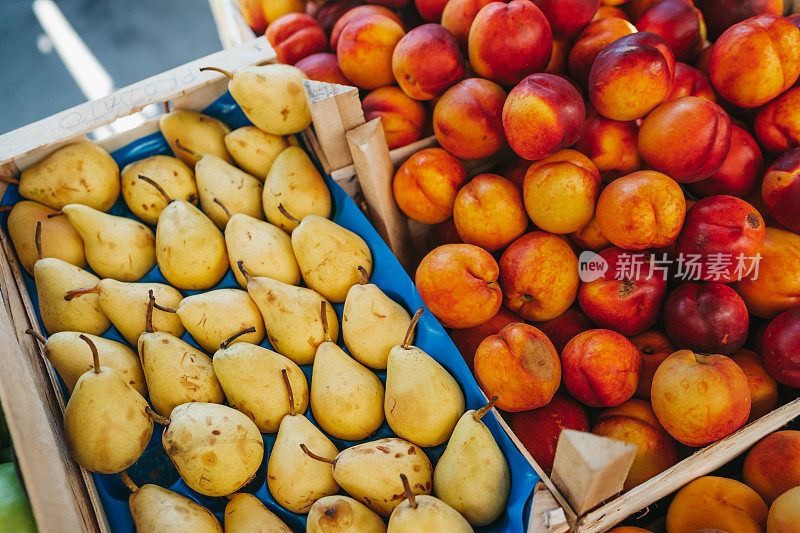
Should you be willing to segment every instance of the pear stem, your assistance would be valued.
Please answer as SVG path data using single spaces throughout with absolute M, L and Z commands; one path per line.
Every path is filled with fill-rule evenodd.
M 321 318 L 324 336 L 326 341 L 333 342 L 329 331 L 329 327 L 327 315 L 327 303 L 324 299 L 320 302 Z
M 424 311 L 424 308 L 420 307 L 415 313 L 412 318 L 402 345 L 401 345 L 403 349 L 408 349 L 410 345 L 413 338 L 416 326 L 420 318 Z
M 478 410 L 473 413 L 473 417 L 475 421 L 479 421 L 482 417 L 492 409 L 498 400 L 500 398 L 496 395 L 494 395 L 489 402 Z
M 146 311 L 145 322 L 145 332 L 150 333 L 154 332 L 154 329 L 152 320 L 153 310 L 155 306 L 155 298 L 152 289 L 148 291 L 148 302 Z
M 218 198 L 214 197 L 213 202 L 219 205 L 223 210 L 228 218 L 230 219 L 232 215 L 231 213 L 225 205 Z
M 252 277 L 252 275 L 248 273 L 245 269 L 243 265 L 243 261 L 239 259 L 236 263 L 239 270 L 245 278 L 245 281 L 248 282 Z
M 25 333 L 31 336 L 41 343 L 44 344 L 46 343 L 46 338 L 40 333 L 32 329 L 28 328 L 29 329 L 26 329 Z
M 181 139 L 176 138 L 175 143 L 176 147 L 185 152 L 198 159 L 202 158 L 202 155 L 186 147 L 183 144 L 180 140 Z
M 289 378 L 287 369 L 283 368 L 281 371 L 282 375 L 287 391 L 290 408 L 290 415 L 296 415 L 293 392 Z
M 325 457 L 320 456 L 310 451 L 307 446 L 301 442 L 300 447 L 305 454 L 309 457 L 317 461 L 324 462 L 324 463 L 333 464 L 334 461 Z
M 227 349 L 231 342 L 237 338 L 248 333 L 254 333 L 256 330 L 256 328 L 252 326 L 234 334 L 230 337 L 222 342 L 219 346 L 223 349 Z
M 170 113 L 171 109 L 171 102 L 168 100 L 163 102 L 163 110 L 165 114 Z
M 412 508 L 415 509 L 417 508 L 418 504 L 416 501 L 415 496 L 410 486 L 408 479 L 406 475 L 401 473 L 400 475 L 402 483 L 404 488 L 404 492 L 406 497 L 409 501 Z
M 73 290 L 68 292 L 64 297 L 65 301 L 70 301 L 76 297 L 81 296 L 87 294 L 99 294 L 99 290 L 98 286 L 93 286 L 95 287 Z
M 199 69 L 201 72 L 210 71 L 215 71 L 223 74 L 229 78 L 229 79 L 233 79 L 233 74 L 230 72 L 226 70 L 216 67 L 203 67 Z
M 161 185 L 150 177 L 139 174 L 137 178 L 147 183 L 156 189 L 162 196 L 169 205 L 173 200 L 166 192 Z
M 289 220 L 297 224 L 301 224 L 301 220 L 298 219 L 289 213 L 283 205 L 281 202 L 278 206 L 278 209 L 281 214 Z
M 46 218 L 49 219 L 55 218 L 55 217 L 63 215 L 63 211 L 60 211 L 60 210 L 53 213 L 46 215 Z
M 168 426 L 170 423 L 170 419 L 159 414 L 151 407 L 148 404 L 145 409 L 150 418 L 157 423 L 163 426 Z
M 359 282 L 362 286 L 369 283 L 369 274 L 366 269 L 362 266 L 359 265 L 357 268 L 361 274 L 361 278 L 360 278 Z
M 37 221 L 35 231 L 35 246 L 37 254 L 38 259 L 41 259 L 43 254 L 42 249 L 41 235 L 42 231 L 42 225 L 41 221 Z
M 100 374 L 100 368 L 99 353 L 94 342 L 85 335 L 80 333 L 79 338 L 87 343 L 92 353 L 93 361 L 93 370 L 95 374 Z
M 168 307 L 162 306 L 154 302 L 153 306 L 154 308 L 163 312 L 172 313 L 177 313 L 177 309 Z
M 0 177 L 0 181 L 5 182 L 11 184 L 19 184 L 19 180 L 15 178 L 9 177 Z
M 139 491 L 139 487 L 133 481 L 129 476 L 126 471 L 121 471 L 119 475 L 123 483 L 131 492 L 135 494 Z

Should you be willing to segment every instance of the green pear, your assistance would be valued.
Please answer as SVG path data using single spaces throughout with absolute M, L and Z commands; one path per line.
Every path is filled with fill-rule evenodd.
M 369 508 L 352 498 L 340 495 L 322 497 L 314 503 L 309 511 L 307 522 L 306 533 L 386 533 L 386 526 L 381 518 Z
M 417 496 L 409 492 L 405 500 L 392 512 L 387 529 L 387 533 L 412 533 L 440 531 L 450 533 L 470 533 L 474 531 L 467 520 L 454 509 L 441 500 L 432 496 L 423 495 Z
M 202 209 L 206 214 L 220 229 L 224 229 L 231 216 L 240 213 L 260 219 L 264 218 L 261 202 L 262 190 L 262 182 L 215 155 L 206 154 L 198 162 L 195 167 L 196 178 L 200 201 Z
M 163 446 L 182 478 L 190 488 L 204 495 L 218 497 L 234 493 L 251 480 L 261 465 L 264 451 L 264 442 L 255 424 L 245 415 L 230 407 L 213 403 L 193 402 L 176 406 L 170 415 L 169 424 L 162 436 Z
M 33 266 L 38 259 L 50 257 L 57 258 L 82 268 L 86 266 L 86 260 L 83 241 L 80 235 L 72 225 L 67 217 L 55 210 L 37 202 L 24 200 L 15 204 L 8 216 L 7 223 L 8 231 L 21 264 L 29 274 L 33 274 Z
M 336 303 L 344 302 L 350 288 L 359 283 L 363 276 L 369 277 L 372 270 L 372 255 L 365 241 L 355 233 L 323 217 L 315 215 L 309 215 L 304 217 L 291 236 L 292 247 L 305 283 L 310 288 L 318 292 L 330 301 Z
M 383 404 L 384 400 L 384 388 L 379 378 L 372 372 L 349 356 L 333 342 L 324 342 L 319 346 L 314 360 L 310 393 L 310 405 L 316 421 L 325 432 L 334 437 L 346 440 L 362 440 L 376 431 L 384 420 Z
M 290 146 L 282 151 L 275 159 L 264 183 L 262 202 L 267 221 L 289 232 L 293 231 L 306 215 L 316 215 L 327 218 L 331 213 L 332 205 L 330 193 L 324 180 L 304 150 L 295 146 Z
M 196 205 L 198 198 L 198 193 L 193 172 L 184 162 L 177 158 L 163 155 L 155 155 L 126 165 L 121 172 L 121 182 L 122 194 L 129 208 L 133 214 L 147 224 L 153 225 L 157 223 L 160 212 L 174 199 L 181 199 Z
M 43 258 L 34 263 L 34 277 L 38 299 L 39 313 L 45 329 L 50 335 L 60 331 L 73 331 L 101 335 L 110 328 L 111 323 L 101 309 L 98 295 L 92 294 L 69 300 L 64 299 L 69 292 L 79 289 L 96 286 L 100 281 L 96 276 L 76 266 L 56 258 Z
M 231 130 L 226 124 L 212 117 L 190 110 L 174 110 L 161 116 L 159 123 L 161 132 L 169 144 L 174 154 L 192 169 L 203 154 L 213 154 L 230 163 L 232 160 L 225 147 L 224 138 Z
M 253 495 L 245 493 L 237 493 L 229 496 L 230 500 L 225 509 L 224 519 L 225 533 L 293 533 L 290 528 Z
M 69 204 L 83 204 L 101 211 L 109 210 L 120 194 L 119 168 L 113 158 L 101 147 L 89 141 L 79 141 L 58 149 L 39 162 L 22 171 L 20 176 L 19 193 L 23 197 L 46 205 L 57 210 Z
M 202 349 L 210 353 L 219 349 L 221 343 L 236 333 L 250 328 L 254 330 L 234 339 L 236 342 L 261 343 L 265 336 L 265 329 L 260 311 L 247 292 L 235 289 L 219 289 L 190 296 L 182 299 L 177 307 L 177 315 L 189 333 Z
M 88 337 L 82 335 L 81 339 L 88 343 L 93 355 L 93 369 L 85 373 L 78 379 L 67 403 L 64 414 L 64 435 L 71 455 L 78 464 L 93 472 L 108 474 L 121 472 L 137 461 L 146 448 L 153 431 L 153 422 L 148 412 L 149 407 L 145 399 L 124 379 L 113 369 L 101 365 L 97 349 Z
M 432 486 L 431 482 L 432 468 L 430 461 L 422 449 L 410 442 L 397 438 L 385 438 L 357 445 L 343 450 L 334 460 L 333 476 L 336 482 L 349 494 L 366 505 L 381 516 L 388 517 L 400 502 L 398 496 L 405 492 L 399 476 L 401 473 L 407 476 L 415 494 L 430 494 Z
M 225 238 L 230 264 L 238 283 L 242 286 L 246 287 L 246 279 L 236 266 L 238 261 L 242 261 L 245 268 L 251 275 L 267 277 L 292 285 L 298 285 L 301 279 L 300 271 L 292 249 L 291 239 L 283 230 L 265 221 L 243 214 L 236 214 L 231 217 L 225 229 Z
M 37 528 L 30 504 L 17 476 L 14 462 L 8 462 L 0 465 L 0 523 L 3 527 L 4 531 L 16 533 L 37 533 Z
M 32 330 L 26 330 L 29 334 L 33 335 L 42 343 L 44 354 L 65 383 L 67 390 L 71 394 L 79 378 L 88 371 L 93 369 L 93 354 L 87 343 L 80 338 L 82 334 L 91 340 L 94 344 L 104 365 L 116 371 L 118 375 L 141 395 L 146 396 L 147 390 L 143 372 L 137 354 L 124 344 L 98 336 L 70 331 L 57 332 L 46 339 Z
M 305 412 L 309 402 L 309 389 L 304 373 L 293 361 L 271 350 L 244 341 L 222 346 L 213 356 L 213 366 L 230 406 L 252 418 L 262 433 L 273 433 L 278 431 L 282 418 L 294 410 Z M 290 398 L 285 380 L 288 380 L 293 394 Z
M 228 268 L 228 259 L 223 235 L 213 222 L 198 209 L 184 200 L 174 200 L 160 213 L 156 234 L 156 258 L 160 271 L 170 284 L 180 289 L 195 290 L 203 290 L 212 287 L 222 279 Z
M 239 167 L 263 182 L 266 178 L 270 168 L 278 154 L 289 145 L 285 137 L 268 133 L 252 126 L 246 126 L 237 129 L 226 135 L 224 141 L 228 151 Z
M 338 338 L 339 329 L 338 320 L 332 306 L 320 295 L 311 289 L 289 285 L 266 277 L 248 275 L 240 262 L 237 266 L 247 279 L 247 290 L 263 316 L 268 338 L 274 349 L 299 365 L 312 364 L 318 346 L 329 337 L 335 342 Z M 322 316 L 320 309 L 324 303 L 326 311 Z M 323 315 L 327 321 L 327 332 L 323 319 Z
M 62 210 L 83 239 L 87 261 L 92 270 L 101 277 L 116 279 L 120 281 L 137 281 L 146 275 L 156 265 L 155 250 L 155 237 L 151 229 L 140 222 L 128 218 L 114 216 L 81 204 L 70 204 L 63 207 Z
M 344 306 L 341 325 L 344 342 L 352 356 L 361 363 L 374 369 L 386 369 L 389 353 L 394 346 L 402 344 L 411 321 L 411 317 L 403 306 L 391 299 L 374 284 L 364 283 L 355 285 L 348 291 Z
M 400 437 L 424 447 L 432 447 L 443 443 L 448 440 L 455 426 L 465 409 L 465 399 L 460 387 L 456 381 L 446 369 L 421 349 L 410 345 L 414 330 L 423 310 L 421 307 L 412 319 L 406 338 L 403 343 L 391 349 L 387 363 L 386 387 L 384 407 L 387 421 L 394 432 Z
M 223 529 L 216 518 L 208 509 L 177 493 L 153 484 L 145 484 L 141 488 L 136 486 L 123 471 L 123 480 L 132 492 L 129 498 L 129 506 L 137 533 L 223 533 Z
M 434 491 L 440 499 L 460 513 L 475 527 L 485 526 L 495 521 L 505 510 L 511 487 L 511 475 L 507 461 L 492 435 L 481 419 L 494 405 L 497 400 L 497 395 L 487 405 L 477 411 L 471 410 L 466 412 L 457 423 L 444 452 L 434 469 L 433 484 Z

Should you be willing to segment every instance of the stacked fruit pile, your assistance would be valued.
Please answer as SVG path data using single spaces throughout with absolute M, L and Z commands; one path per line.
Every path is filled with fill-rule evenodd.
M 174 110 L 160 118 L 161 135 L 176 156 L 157 155 L 129 162 L 121 171 L 109 153 L 87 140 L 64 146 L 21 173 L 17 190 L 23 198 L 9 212 L 8 229 L 23 268 L 33 276 L 40 317 L 49 338 L 32 331 L 70 394 L 64 417 L 64 434 L 73 458 L 92 473 L 119 474 L 132 493 L 128 502 L 137 531 L 222 531 L 218 519 L 196 501 L 155 484 L 136 485 L 127 472 L 149 447 L 156 423 L 163 425 L 162 446 L 184 483 L 197 494 L 212 497 L 232 496 L 225 510 L 225 531 L 291 530 L 245 487 L 263 469 L 267 489 L 284 513 L 308 514 L 307 531 L 325 531 L 328 521 L 353 522 L 350 531 L 371 532 L 397 532 L 429 530 L 433 526 L 456 532 L 490 524 L 505 512 L 512 480 L 506 457 L 481 419 L 494 405 L 467 411 L 464 392 L 448 370 L 421 349 L 411 345 L 422 308 L 414 316 L 370 281 L 374 255 L 362 237 L 331 220 L 336 208 L 326 183 L 304 151 L 289 137 L 311 123 L 301 84 L 303 72 L 287 64 L 244 68 L 230 75 L 229 91 L 253 124 L 232 131 L 224 122 L 194 111 Z M 434 469 L 427 448 L 447 444 Z M 276 433 L 264 469 L 264 433 Z M 338 344 L 340 332 L 349 354 Z M 344 304 L 339 316 L 332 304 Z M 374 371 L 385 371 L 385 384 Z

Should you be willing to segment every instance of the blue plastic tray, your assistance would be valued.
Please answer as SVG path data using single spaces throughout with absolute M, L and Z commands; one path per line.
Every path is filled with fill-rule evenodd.
M 367 219 L 345 192 L 328 176 L 324 176 L 333 200 L 333 220 L 361 236 L 368 244 L 373 256 L 374 266 L 371 282 L 380 287 L 388 296 L 404 305 L 411 314 L 424 304 L 412 281 Z M 507 458 L 512 476 L 512 487 L 506 513 L 494 523 L 477 531 L 489 533 L 512 532 L 517 533 L 525 531 L 533 488 L 539 477 L 510 440 L 492 415 L 483 418 Z M 211 498 L 194 492 L 180 478 L 161 445 L 162 428 L 156 424 L 152 439 L 142 457 L 127 471 L 137 484 L 154 483 L 189 497 L 212 511 L 222 521 L 227 498 Z M 484 404 L 484 397 L 462 357 L 436 318 L 426 309 L 418 325 L 414 343 L 436 359 L 452 373 L 465 392 L 467 409 L 476 409 Z M 135 531 L 128 505 L 128 491 L 116 475 L 93 474 L 111 529 L 115 533 L 130 533 Z M 266 466 L 276 434 L 264 434 L 265 451 L 263 463 L 255 477 L 243 490 L 252 493 L 296 531 L 305 532 L 306 516 L 292 513 L 282 508 L 270 494 L 265 482 Z M 162 134 L 158 132 L 141 138 L 111 154 L 121 168 L 131 162 L 156 154 L 173 155 Z M 234 128 L 251 124 L 227 92 L 204 111 Z M 9 205 L 21 200 L 16 185 L 11 185 L 2 199 L 2 205 Z M 221 282 L 211 290 L 222 288 L 240 288 L 230 269 Z M 110 213 L 134 218 L 121 196 Z M 167 283 L 157 267 L 140 281 Z M 443 452 L 445 444 L 424 450 L 434 464 Z M 38 309 L 38 301 L 33 278 L 24 274 L 28 291 Z M 393 435 L 386 421 L 368 441 Z M 118 331 L 113 327 L 103 336 L 125 343 Z M 330 438 L 340 450 L 359 443 Z M 312 366 L 301 367 L 310 383 Z M 334 306 L 340 322 L 343 304 L 338 304 Z M 198 347 L 187 332 L 182 340 Z M 5 231 L 7 218 L 5 212 L 0 220 Z M 204 291 L 182 291 L 185 296 Z M 385 371 L 376 373 L 385 383 Z M 314 422 L 309 408 L 305 415 Z M 271 348 L 267 339 L 261 345 Z M 340 335 L 339 343 L 346 351 Z

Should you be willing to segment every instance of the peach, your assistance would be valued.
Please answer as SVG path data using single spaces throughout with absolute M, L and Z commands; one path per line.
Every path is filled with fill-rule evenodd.
M 459 190 L 454 205 L 453 218 L 458 234 L 465 243 L 474 244 L 491 252 L 504 248 L 524 233 L 528 225 L 528 220 L 525 214 L 522 197 L 517 187 L 507 179 L 494 174 L 482 174 L 475 177 Z
M 349 11 L 361 4 L 361 0 L 333 0 L 318 4 L 315 3 L 307 6 L 306 13 L 311 15 L 319 23 L 326 35 L 330 35 L 335 24 L 339 19 Z
M 700 181 L 689 184 L 689 189 L 698 196 L 703 197 L 714 195 L 727 195 L 745 198 L 751 193 L 763 171 L 763 157 L 760 149 L 754 138 L 742 128 L 732 124 L 730 149 L 721 166 L 710 176 Z
M 542 73 L 528 76 L 510 92 L 503 107 L 502 120 L 506 136 L 511 147 L 517 155 L 529 160 L 541 159 L 561 149 L 573 144 L 578 140 L 585 116 L 584 102 L 578 90 L 567 79 L 552 74 Z
M 475 354 L 479 345 L 486 337 L 496 334 L 504 327 L 509 324 L 517 322 L 524 322 L 521 318 L 504 307 L 501 307 L 495 315 L 484 323 L 468 328 L 456 329 L 450 330 L 450 336 L 453 342 L 459 350 L 461 354 L 471 371 L 474 371 L 473 365 Z
M 629 0 L 622 2 L 618 0 L 611 0 L 612 5 L 624 4 L 623 7 L 628 15 L 630 21 L 635 21 L 639 19 L 646 10 L 659 1 L 660 0 Z
M 763 218 L 753 206 L 741 199 L 725 195 L 715 195 L 699 200 L 688 210 L 683 228 L 676 242 L 676 253 L 686 261 L 686 274 L 694 280 L 715 281 L 726 283 L 742 279 L 748 275 L 748 268 L 757 258 L 762 249 L 765 232 L 765 224 Z
M 548 321 L 537 322 L 533 324 L 546 334 L 559 352 L 563 351 L 564 346 L 574 337 L 578 334 L 595 328 L 594 325 L 579 308 L 571 307 L 562 314 Z
M 589 23 L 596 12 L 600 4 L 600 0 L 533 0 L 536 5 L 540 8 L 547 18 L 550 24 L 553 34 L 557 37 L 570 38 L 577 34 Z
M 641 363 L 641 358 L 637 349 L 628 339 L 616 332 L 605 329 L 593 329 L 576 335 L 566 345 L 561 356 L 564 384 L 572 395 L 581 402 L 592 407 L 612 407 L 622 404 L 631 398 L 636 391 Z
M 344 75 L 339 66 L 338 60 L 335 54 L 327 53 L 316 53 L 305 57 L 297 62 L 295 66 L 304 72 L 309 79 L 328 83 L 332 83 L 344 85 L 351 85 L 351 83 Z
M 503 295 L 497 284 L 498 266 L 493 257 L 486 251 L 476 246 L 467 244 L 451 244 L 438 247 L 427 254 L 419 264 L 415 277 L 415 283 L 420 295 L 428 308 L 442 323 L 451 328 L 465 328 L 475 326 L 492 318 L 500 308 Z
M 780 314 L 770 322 L 765 331 L 763 339 L 763 353 L 765 367 L 772 377 L 783 384 L 795 387 L 800 387 L 800 307 L 794 307 Z
M 675 442 L 663 428 L 656 417 L 649 403 L 642 400 L 632 399 L 620 405 L 601 412 L 592 431 L 595 434 L 633 444 L 637 446 L 637 452 L 624 484 L 624 490 L 628 490 L 648 480 L 677 463 L 677 446 Z
M 768 504 L 772 504 L 781 494 L 794 487 L 800 485 L 800 431 L 782 430 L 768 435 L 752 447 L 745 459 L 743 470 L 743 481 L 760 495 Z
M 610 242 L 602 233 L 597 222 L 596 216 L 593 216 L 587 225 L 577 231 L 570 234 L 570 240 L 582 249 L 598 252 L 611 246 Z
M 628 20 L 627 14 L 621 9 L 612 5 L 608 1 L 600 6 L 593 17 L 591 22 L 605 18 L 619 18 L 624 20 Z
M 584 122 L 580 138 L 574 148 L 588 156 L 604 176 L 609 176 L 613 179 L 622 175 L 634 172 L 641 167 L 641 158 L 638 151 L 637 140 L 639 128 L 635 121 L 618 121 L 606 118 L 598 113 L 594 112 L 589 114 Z
M 749 416 L 751 403 L 748 381 L 742 369 L 726 356 L 714 354 L 701 354 L 686 350 L 680 350 L 668 357 L 658 368 L 653 379 L 651 394 L 652 407 L 661 424 L 678 441 L 688 446 L 701 447 L 729 435 L 745 424 Z
M 441 24 L 453 34 L 462 50 L 467 52 L 469 32 L 473 22 L 478 13 L 483 7 L 496 0 L 449 0 L 445 6 L 441 18 Z
M 544 70 L 550 60 L 552 49 L 552 33 L 547 18 L 536 5 L 527 0 L 513 0 L 507 4 L 502 2 L 492 2 L 482 8 L 473 20 L 468 39 L 468 53 L 471 66 L 479 76 L 505 86 L 512 86 L 517 84 L 530 74 Z
M 505 411 L 516 412 L 539 408 L 549 403 L 557 391 L 561 381 L 561 365 L 557 351 L 546 335 L 535 327 L 522 323 L 512 323 L 502 328 L 499 332 L 484 339 L 477 348 L 474 360 L 474 371 L 476 380 L 487 397 L 498 396 L 496 407 Z
M 800 74 L 800 29 L 783 17 L 772 15 L 759 15 L 740 22 L 727 29 L 714 44 L 709 63 L 710 79 L 718 94 L 736 106 L 747 108 L 757 107 L 765 104 L 792 86 Z
M 666 520 L 668 533 L 692 533 L 705 528 L 740 533 L 764 533 L 768 510 L 767 506 L 757 493 L 741 482 L 730 479 L 712 476 L 705 476 L 697 479 L 684 486 L 676 495 L 669 507 Z
M 565 76 L 567 75 L 567 67 L 568 57 L 570 50 L 570 41 L 566 39 L 555 39 L 553 42 L 553 46 L 550 60 L 544 71 L 550 74 L 555 74 Z
M 800 304 L 800 236 L 785 230 L 769 227 L 766 231 L 758 267 L 757 277 L 749 276 L 738 282 L 734 287 L 744 300 L 751 314 L 764 318 L 772 318 L 785 311 Z
M 748 380 L 751 396 L 751 409 L 748 421 L 753 421 L 772 411 L 778 405 L 778 388 L 777 383 L 764 368 L 761 356 L 756 352 L 745 349 L 741 349 L 730 357 L 743 371 Z
M 666 101 L 673 100 L 685 96 L 693 96 L 707 99 L 712 102 L 716 102 L 716 95 L 710 82 L 704 73 L 688 64 L 681 62 L 676 62 L 675 76 L 671 89 L 665 100 Z
M 761 109 L 756 118 L 755 125 L 755 132 L 761 144 L 769 151 L 775 154 L 781 153 L 793 148 L 800 146 L 800 87 L 795 87 L 771 101 Z
M 657 107 L 645 118 L 638 135 L 638 148 L 643 159 L 653 168 L 665 173 L 680 183 L 690 183 L 698 181 L 709 176 L 721 166 L 729 150 L 731 141 L 731 122 L 726 112 L 715 103 L 699 97 L 687 96 L 665 102 Z
M 270 24 L 286 14 L 293 13 L 301 13 L 304 9 L 304 0 L 271 0 L 268 2 L 262 2 L 262 8 L 267 24 Z
M 650 400 L 652 383 L 653 377 L 657 369 L 665 359 L 676 351 L 666 334 L 659 330 L 651 329 L 631 337 L 630 340 L 639 351 L 641 356 L 642 362 L 639 376 L 639 380 L 635 397 L 646 400 Z
M 587 432 L 589 428 L 587 416 L 581 405 L 571 398 L 558 392 L 548 404 L 535 410 L 513 413 L 510 418 L 509 425 L 513 431 L 539 466 L 548 473 L 551 471 L 559 436 L 563 429 L 570 429 Z
M 622 527 L 617 527 L 609 531 L 609 533 L 652 533 L 648 530 L 632 526 L 620 526 Z M 707 532 L 698 532 L 701 533 L 709 533 Z
M 380 15 L 390 19 L 402 26 L 401 19 L 397 16 L 395 12 L 388 8 L 380 5 L 363 5 L 352 8 L 342 15 L 335 23 L 331 32 L 330 43 L 331 50 L 337 50 L 338 40 L 341 33 L 344 27 L 355 19 L 368 15 Z
M 502 120 L 502 110 L 507 94 L 501 87 L 493 82 L 479 78 L 470 78 L 459 82 L 445 92 L 435 105 L 433 115 L 433 128 L 440 145 L 454 155 L 463 159 L 477 159 L 492 155 L 504 145 L 505 141 Z
M 766 533 L 800 533 L 800 485 L 789 490 L 774 501 L 770 509 L 767 520 Z
M 578 36 L 575 43 L 569 53 L 568 65 L 570 74 L 583 87 L 587 86 L 590 69 L 594 61 L 601 50 L 619 38 L 637 32 L 636 27 L 626 20 L 618 18 L 604 18 L 591 23 Z
M 459 160 L 441 148 L 428 148 L 417 152 L 401 165 L 394 176 L 393 187 L 394 196 L 401 210 L 412 219 L 427 224 L 433 224 L 443 222 L 452 216 L 456 196 L 459 189 L 467 178 L 466 170 Z
M 327 39 L 323 30 L 314 18 L 304 13 L 290 13 L 271 23 L 266 30 L 265 35 L 275 51 L 279 62 L 292 65 L 298 61 L 312 54 L 327 51 Z
M 596 209 L 597 221 L 601 231 L 612 243 L 621 248 L 631 250 L 642 250 L 648 248 L 659 248 L 671 244 L 677 237 L 683 226 L 686 209 L 685 197 L 679 185 L 667 175 L 653 171 L 639 171 L 620 177 L 609 184 L 600 194 Z
M 369 0 L 368 4 L 373 4 L 387 7 L 391 9 L 397 10 L 401 10 L 405 8 L 410 4 L 411 0 Z
M 706 39 L 706 26 L 701 12 L 694 6 L 690 0 L 662 0 L 650 6 L 636 21 L 636 26 L 639 31 L 651 32 L 664 38 L 678 61 L 690 61 L 700 52 Z
M 263 6 L 263 0 L 235 0 L 241 14 L 246 23 L 255 34 L 259 35 L 263 34 L 267 26 L 267 22 Z
M 786 227 L 796 233 L 800 233 L 800 148 L 796 148 L 784 154 L 773 162 L 764 176 L 761 191 L 763 200 L 771 216 Z
M 418 12 L 425 21 L 432 22 L 438 22 L 441 18 L 448 0 L 414 0 Z
M 464 61 L 459 51 L 458 43 L 450 32 L 439 24 L 426 24 L 410 30 L 396 46 L 392 58 L 392 70 L 399 86 L 409 96 L 418 100 L 430 100 L 439 96 L 451 86 L 461 80 L 464 72 Z
M 426 111 L 423 104 L 409 97 L 399 87 L 381 87 L 370 92 L 362 101 L 362 105 L 366 122 L 377 118 L 381 119 L 388 146 L 390 150 L 413 143 L 421 137 L 425 127 Z
M 608 266 L 607 270 L 594 280 L 582 282 L 578 294 L 578 301 L 583 312 L 598 326 L 614 330 L 627 336 L 636 335 L 653 326 L 658 319 L 666 292 L 666 273 L 656 271 L 653 267 L 650 254 L 629 252 L 615 247 L 601 251 L 598 255 Z
M 500 284 L 503 289 L 505 306 L 527 320 L 538 321 L 549 320 L 558 316 L 571 306 L 576 297 L 579 283 L 577 258 L 568 243 L 561 237 L 540 231 L 535 231 L 517 238 L 503 253 L 500 260 Z
M 394 49 L 405 34 L 401 25 L 390 18 L 380 15 L 373 14 L 357 17 L 343 27 L 338 39 L 336 50 L 340 68 L 347 78 L 358 87 L 364 89 L 373 89 L 394 83 L 392 68 L 392 57 Z
M 754 16 L 763 14 L 782 15 L 783 11 L 783 0 L 694 0 L 695 5 L 702 11 L 708 28 L 709 37 L 715 41 L 727 28 Z
M 533 223 L 542 230 L 552 233 L 563 234 L 577 231 L 585 226 L 592 218 L 600 187 L 600 174 L 594 164 L 584 155 L 574 150 L 564 149 L 531 164 L 524 179 L 523 190 L 525 209 Z
M 675 71 L 675 59 L 667 44 L 660 36 L 647 32 L 639 32 L 619 38 L 600 51 L 590 69 L 588 83 L 590 100 L 600 114 L 614 120 L 627 121 L 645 116 L 665 99 L 670 91 Z

